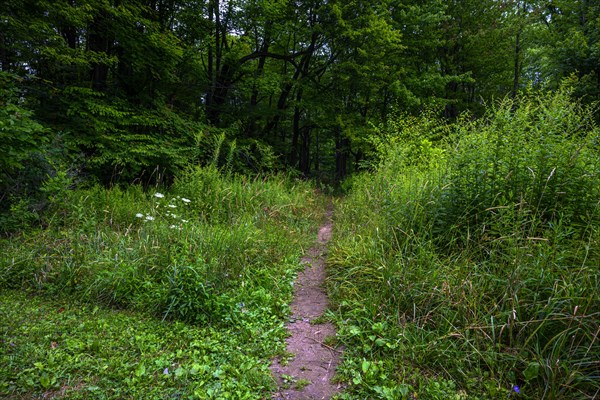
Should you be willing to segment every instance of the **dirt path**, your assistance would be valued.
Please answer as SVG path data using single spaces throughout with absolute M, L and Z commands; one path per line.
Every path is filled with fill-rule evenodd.
M 287 351 L 295 356 L 285 365 L 278 360 L 273 362 L 271 370 L 278 383 L 279 390 L 273 395 L 273 399 L 280 400 L 292 400 L 301 399 L 306 400 L 329 399 L 341 389 L 340 385 L 330 382 L 340 359 L 341 349 L 332 347 L 324 343 L 327 337 L 336 335 L 334 327 L 331 323 L 310 323 L 317 318 L 322 316 L 328 305 L 328 300 L 323 287 L 325 276 L 324 262 L 327 244 L 331 237 L 332 228 L 331 211 L 327 215 L 327 222 L 320 228 L 318 236 L 318 243 L 310 249 L 302 261 L 306 266 L 305 270 L 299 274 L 295 284 L 294 299 L 291 305 L 292 315 L 287 327 L 291 334 L 287 341 Z

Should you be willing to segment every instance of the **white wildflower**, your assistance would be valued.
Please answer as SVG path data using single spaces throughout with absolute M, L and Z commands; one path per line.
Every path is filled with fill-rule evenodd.
M 153 221 L 155 218 L 153 216 L 147 215 L 146 218 L 146 220 L 151 221 Z
M 168 207 L 171 208 L 177 208 L 177 206 L 172 204 L 169 204 Z
M 189 220 L 182 219 L 181 221 L 185 223 L 189 222 L 187 221 Z
M 165 197 L 164 194 L 157 192 L 153 195 L 158 198 L 163 198 Z
M 142 218 L 145 216 L 143 214 L 139 213 L 138 212 L 135 216 L 138 218 Z
M 182 201 L 186 203 L 190 203 L 192 201 L 186 198 L 181 198 Z
M 175 229 L 178 227 L 175 225 L 170 225 L 169 228 L 171 229 Z

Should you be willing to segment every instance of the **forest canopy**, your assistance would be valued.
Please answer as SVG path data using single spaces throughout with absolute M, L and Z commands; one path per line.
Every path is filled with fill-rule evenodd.
M 187 165 L 215 160 L 241 172 L 257 173 L 290 168 L 305 176 L 340 180 L 369 160 L 372 140 L 380 126 L 399 113 L 419 114 L 427 110 L 452 121 L 467 112 L 475 117 L 483 114 L 488 103 L 526 90 L 553 91 L 567 78 L 575 96 L 589 103 L 600 98 L 600 3 L 596 1 L 555 1 L 485 0 L 474 1 L 404 0 L 349 1 L 229 0 L 187 1 L 163 0 L 140 1 L 82 0 L 6 0 L 0 6 L 0 183 L 3 200 L 29 193 L 48 175 L 54 175 L 57 169 L 105 183 L 168 180 Z

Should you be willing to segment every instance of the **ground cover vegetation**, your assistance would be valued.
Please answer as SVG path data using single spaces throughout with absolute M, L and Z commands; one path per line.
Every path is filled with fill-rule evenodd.
M 351 194 L 337 209 L 336 230 L 329 257 L 330 292 L 336 305 L 331 316 L 339 325 L 339 339 L 345 345 L 346 357 L 339 374 L 351 385 L 345 398 L 510 399 L 592 399 L 600 393 L 599 375 L 600 263 L 600 177 L 599 130 L 589 109 L 574 103 L 563 90 L 546 96 L 529 95 L 490 106 L 485 117 L 476 121 L 466 118 L 451 126 L 430 116 L 402 117 L 381 128 L 382 158 L 374 171 L 353 178 Z
M 139 186 L 105 188 L 98 186 L 67 191 L 56 179 L 47 185 L 52 205 L 43 216 L 43 227 L 1 240 L 0 277 L 1 297 L 0 392 L 16 398 L 52 396 L 74 398 L 188 398 L 257 398 L 274 389 L 268 366 L 270 357 L 284 350 L 284 325 L 292 292 L 292 281 L 299 269 L 302 251 L 314 240 L 315 228 L 324 212 L 309 183 L 282 176 L 263 179 L 226 176 L 213 167 L 194 167 L 177 178 L 170 190 L 144 190 Z

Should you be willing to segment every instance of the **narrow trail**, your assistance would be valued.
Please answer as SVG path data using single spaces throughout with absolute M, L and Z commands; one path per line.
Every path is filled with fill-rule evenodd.
M 291 335 L 287 340 L 287 352 L 294 354 L 293 358 L 286 363 L 275 360 L 271 366 L 271 370 L 277 381 L 279 390 L 271 397 L 277 400 L 316 400 L 329 399 L 341 390 L 340 385 L 331 382 L 340 359 L 341 349 L 336 349 L 324 343 L 327 337 L 335 335 L 335 329 L 332 323 L 310 323 L 322 316 L 328 306 L 328 300 L 323 286 L 325 278 L 325 257 L 327 246 L 332 234 L 331 210 L 327 214 L 327 221 L 319 230 L 317 244 L 308 250 L 307 255 L 301 259 L 306 266 L 305 270 L 299 274 L 295 284 L 294 299 L 291 305 L 292 315 L 287 327 Z

